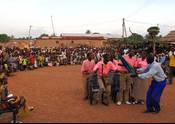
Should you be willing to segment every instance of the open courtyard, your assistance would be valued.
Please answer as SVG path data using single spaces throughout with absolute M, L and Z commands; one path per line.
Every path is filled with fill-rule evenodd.
M 27 100 L 28 105 L 31 105 L 35 107 L 35 111 L 25 114 L 18 118 L 18 120 L 28 123 L 41 122 L 47 123 L 48 122 L 103 122 L 143 122 L 148 123 L 155 122 L 153 123 L 162 122 L 175 122 L 175 108 L 174 104 L 175 98 L 175 85 L 168 85 L 163 95 L 161 104 L 162 110 L 160 114 L 144 114 L 145 106 L 143 105 L 126 105 L 118 106 L 111 102 L 109 107 L 104 106 L 100 104 L 91 106 L 88 101 L 83 101 L 83 86 L 81 80 L 80 66 L 63 66 L 59 67 L 49 67 L 38 69 L 33 71 L 19 72 L 13 74 L 9 79 L 9 89 L 12 94 L 19 96 L 24 96 Z M 5 114 L 0 116 L 0 123 L 6 123 L 10 122 L 12 118 L 12 114 Z

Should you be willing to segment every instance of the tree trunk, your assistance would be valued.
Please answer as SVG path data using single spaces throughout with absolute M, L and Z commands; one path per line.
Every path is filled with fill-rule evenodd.
M 153 42 L 153 50 L 154 56 L 156 53 L 156 44 L 154 40 Z
M 156 41 L 154 36 L 152 36 L 153 42 L 153 54 L 156 54 Z

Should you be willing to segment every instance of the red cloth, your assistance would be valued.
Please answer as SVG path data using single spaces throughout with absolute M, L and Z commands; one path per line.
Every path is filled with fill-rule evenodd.
M 34 65 L 35 63 L 35 59 L 34 55 L 30 55 L 29 58 L 30 64 Z

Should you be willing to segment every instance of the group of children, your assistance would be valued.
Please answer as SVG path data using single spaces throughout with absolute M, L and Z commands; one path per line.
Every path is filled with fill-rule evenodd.
M 86 86 L 86 80 L 88 76 L 92 73 L 98 73 L 98 78 L 99 78 L 98 82 L 99 82 L 100 89 L 105 89 L 107 93 L 108 99 L 107 103 L 103 103 L 108 105 L 111 93 L 112 86 L 111 88 L 113 81 L 112 83 L 110 78 L 109 80 L 109 75 L 113 72 L 118 73 L 120 77 L 120 81 L 116 83 L 119 83 L 118 88 L 119 89 L 117 97 L 117 104 L 120 105 L 123 103 L 127 104 L 131 104 L 131 97 L 136 99 L 134 100 L 136 101 L 132 101 L 133 103 L 136 102 L 145 102 L 146 93 L 145 93 L 148 87 L 148 82 L 147 82 L 140 84 L 139 79 L 135 78 L 132 78 L 129 73 L 120 60 L 118 60 L 117 55 L 118 53 L 112 55 L 108 53 L 109 54 L 105 54 L 102 56 L 102 60 L 95 64 L 95 61 L 94 61 L 91 53 L 89 53 L 88 56 L 88 60 L 86 60 L 84 61 L 82 66 L 81 71 L 83 75 L 83 82 L 85 85 Z M 146 56 L 144 53 L 144 52 L 139 56 L 136 57 L 133 52 L 128 53 L 130 54 L 124 54 L 124 57 L 133 67 L 138 68 L 142 68 L 147 66 L 146 57 Z M 85 99 L 89 98 L 88 97 L 87 91 L 85 89 Z M 100 79 L 103 77 L 103 80 Z M 140 88 L 143 88 L 141 91 Z M 86 87 L 84 88 L 87 89 Z
M 149 55 L 144 51 L 140 53 L 137 52 L 133 50 L 124 50 L 123 52 L 113 51 L 112 52 L 108 51 L 102 55 L 101 60 L 96 63 L 95 62 L 93 54 L 90 52 L 87 57 L 87 60 L 84 61 L 81 68 L 82 75 L 82 81 L 84 85 L 84 92 L 86 101 L 89 97 L 87 84 L 87 80 L 89 76 L 93 73 L 97 73 L 98 75 L 98 83 L 100 91 L 98 92 L 97 99 L 101 99 L 102 100 L 102 104 L 107 105 L 109 105 L 111 99 L 113 99 L 112 93 L 114 88 L 113 86 L 117 86 L 118 92 L 117 90 L 116 100 L 116 104 L 120 106 L 123 103 L 128 105 L 133 104 L 139 104 L 137 103 L 144 104 L 148 104 L 148 100 L 146 99 L 150 98 L 147 93 L 148 89 L 151 84 L 151 80 L 158 77 L 160 76 L 161 81 L 153 80 L 155 82 L 161 82 L 165 83 L 167 78 L 162 68 L 165 64 L 167 60 L 168 56 L 165 55 L 167 54 L 162 53 L 157 54 L 157 56 L 153 55 L 149 57 L 154 59 L 149 62 L 147 56 Z M 116 57 L 121 54 L 123 58 L 136 70 L 137 76 L 132 76 L 124 65 L 121 60 Z M 117 74 L 119 79 L 117 82 L 113 82 L 113 79 L 109 79 L 111 78 L 111 73 L 116 74 Z M 148 69 L 142 72 L 147 74 L 140 74 L 139 76 L 139 71 L 137 72 L 138 69 L 143 69 L 146 68 Z M 149 70 L 154 67 L 154 65 L 158 72 L 154 73 L 153 74 L 154 71 L 150 72 Z M 161 110 L 157 109 L 156 111 L 157 113 Z M 113 83 L 118 83 L 117 85 L 113 85 Z M 162 87 L 162 91 L 166 87 Z M 105 93 L 105 100 L 103 97 Z M 160 94 L 163 92 L 157 92 Z M 160 101 L 156 103 L 158 105 Z

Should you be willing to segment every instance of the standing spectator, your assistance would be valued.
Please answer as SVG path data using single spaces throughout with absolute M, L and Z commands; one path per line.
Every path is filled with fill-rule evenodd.
M 175 75 L 175 50 L 174 52 L 170 52 L 169 55 L 170 62 L 169 63 L 170 68 L 169 77 L 169 84 L 173 84 L 173 78 Z

